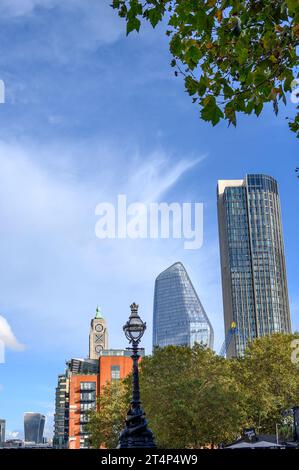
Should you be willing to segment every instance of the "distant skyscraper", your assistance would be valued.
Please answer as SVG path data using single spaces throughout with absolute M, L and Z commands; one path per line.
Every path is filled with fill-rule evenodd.
M 45 422 L 45 416 L 39 413 L 29 412 L 24 414 L 24 430 L 25 442 L 33 442 L 38 444 L 43 442 L 43 434 Z
M 189 277 L 182 263 L 177 262 L 161 273 L 157 278 L 155 284 L 153 319 L 153 346 L 157 346 L 164 347 L 168 345 L 184 345 L 192 347 L 196 342 L 211 348 L 213 347 L 213 329 Z
M 225 327 L 226 334 L 234 321 L 237 325 L 237 332 L 233 337 L 227 353 L 228 357 L 243 355 L 247 342 L 254 338 L 276 332 L 291 333 L 291 327 L 282 228 L 280 203 L 277 184 L 276 180 L 268 176 L 257 174 L 249 175 L 243 180 L 218 180 L 218 212 L 222 283 Z
M 103 318 L 99 308 L 97 308 L 95 317 L 92 319 L 91 323 L 89 339 L 89 359 L 97 359 L 99 356 L 102 350 L 108 349 L 108 333 L 105 319 Z
M 4 419 L 0 419 L 0 443 L 4 443 L 5 441 L 5 427 L 6 421 Z

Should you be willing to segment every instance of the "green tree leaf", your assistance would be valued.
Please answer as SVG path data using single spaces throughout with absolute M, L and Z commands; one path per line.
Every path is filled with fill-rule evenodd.
M 206 121 L 210 121 L 213 125 L 214 126 L 218 123 L 223 116 L 223 113 L 219 107 L 220 106 L 217 106 L 215 97 L 211 95 L 208 95 L 203 101 L 203 108 L 201 111 L 201 117 Z
M 169 37 L 170 51 L 174 58 L 170 65 L 177 67 L 175 76 L 184 76 L 186 89 L 193 99 L 201 108 L 201 117 L 215 125 L 223 118 L 236 125 L 234 112 L 249 114 L 254 113 L 259 116 L 265 103 L 272 101 L 275 115 L 281 105 L 287 102 L 284 95 L 276 102 L 269 96 L 273 88 L 281 88 L 284 92 L 291 91 L 291 85 L 296 76 L 298 61 L 297 51 L 299 43 L 299 4 L 297 0 L 273 0 L 256 2 L 244 0 L 143 0 L 112 0 L 112 6 L 127 23 L 127 34 L 134 30 L 139 31 L 142 17 L 154 27 L 161 21 L 168 23 L 166 33 Z M 297 134 L 298 110 L 294 106 L 294 116 L 289 122 L 290 129 Z M 216 104 L 208 98 L 212 91 Z M 197 90 L 194 82 L 198 82 Z
M 136 18 L 131 18 L 127 23 L 127 35 L 131 32 L 135 30 L 136 30 L 138 33 L 141 25 L 141 21 L 137 18 L 135 17 Z

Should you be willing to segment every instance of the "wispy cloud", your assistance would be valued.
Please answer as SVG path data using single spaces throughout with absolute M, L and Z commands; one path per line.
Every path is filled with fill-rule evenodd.
M 139 163 L 136 171 L 132 174 L 129 186 L 134 192 L 134 188 L 138 188 L 138 194 L 134 194 L 137 200 L 147 203 L 159 200 L 160 197 L 179 181 L 182 176 L 189 170 L 193 168 L 200 163 L 207 157 L 205 155 L 195 158 L 184 158 L 173 164 L 171 156 L 167 156 L 161 152 L 158 151 L 151 154 L 150 159 L 143 164 L 143 165 Z M 142 182 L 142 187 L 140 192 L 140 182 Z
M 0 11 L 1 19 L 8 21 L 17 18 L 21 20 L 31 21 L 34 29 L 38 27 L 38 23 L 33 20 L 39 15 L 47 15 L 49 20 L 43 40 L 35 45 L 34 55 L 43 45 L 45 53 L 47 43 L 52 46 L 52 50 L 56 49 L 57 55 L 59 46 L 68 45 L 73 48 L 79 46 L 84 49 L 89 49 L 101 44 L 109 44 L 115 42 L 124 31 L 124 26 L 118 17 L 117 13 L 111 8 L 110 1 L 104 0 L 22 0 L 2 0 L 0 4 Z M 60 51 L 65 53 L 65 59 L 67 55 L 67 51 Z M 52 16 L 55 17 L 55 21 L 51 21 Z
M 191 158 L 187 156 L 178 160 L 162 150 L 147 154 L 129 149 L 118 149 L 104 142 L 85 142 L 76 146 L 63 142 L 44 148 L 26 143 L 19 145 L 1 142 L 0 147 L 0 210 L 2 222 L 0 229 L 1 238 L 0 253 L 3 261 L 0 270 L 0 281 L 5 295 L 2 299 L 2 304 L 23 313 L 17 322 L 19 328 L 26 321 L 25 342 L 33 345 L 35 341 L 45 342 L 45 347 L 52 348 L 54 343 L 73 348 L 74 340 L 82 337 L 82 331 L 96 304 L 100 303 L 110 315 L 118 315 L 121 301 L 125 306 L 133 300 L 127 297 L 137 283 L 141 286 L 138 296 L 146 305 L 148 321 L 151 317 L 152 290 L 154 278 L 162 267 L 173 262 L 183 251 L 183 240 L 156 241 L 146 240 L 97 240 L 94 231 L 96 222 L 95 209 L 98 202 L 115 202 L 118 194 L 127 194 L 128 202 L 149 202 L 162 197 L 167 199 L 167 191 L 176 186 L 179 198 L 179 184 L 186 172 L 200 162 L 201 158 Z M 113 294 L 116 285 L 120 291 L 117 299 Z M 66 337 L 65 328 L 69 331 Z M 120 332 L 113 333 L 118 337 Z
M 45 6 L 43 7 L 49 8 L 55 4 L 55 0 L 2 0 L 1 3 L 0 10 L 1 14 L 7 17 L 11 17 L 20 16 L 26 15 L 32 13 L 36 7 Z
M 21 351 L 24 350 L 24 345 L 21 344 L 17 339 L 12 330 L 12 329 L 6 319 L 1 315 L 0 316 L 0 340 L 2 340 L 5 346 L 6 347 L 13 350 L 17 351 Z

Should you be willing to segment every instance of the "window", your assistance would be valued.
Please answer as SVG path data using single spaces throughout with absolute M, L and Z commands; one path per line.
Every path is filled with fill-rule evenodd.
M 93 402 L 87 403 L 81 402 L 80 405 L 80 411 L 85 411 L 90 410 L 95 408 L 95 403 Z
M 119 380 L 120 378 L 120 366 L 116 365 L 112 365 L 111 368 L 111 380 Z
M 81 424 L 80 427 L 80 434 L 82 435 L 86 435 L 87 433 L 86 429 L 86 425 L 85 424 Z
M 86 391 L 82 391 L 80 395 L 80 401 L 86 402 L 95 401 L 96 397 L 95 391 L 89 392 L 85 390 Z
M 88 423 L 89 419 L 89 416 L 87 414 L 83 413 L 81 413 L 80 416 L 80 424 Z
M 96 383 L 94 382 L 81 382 L 80 385 L 80 389 L 83 391 L 95 391 L 96 389 Z

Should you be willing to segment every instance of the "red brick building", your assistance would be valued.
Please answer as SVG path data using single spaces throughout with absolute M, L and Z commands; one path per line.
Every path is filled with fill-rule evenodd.
M 87 422 L 86 411 L 94 407 L 97 398 L 99 387 L 99 375 L 72 375 L 69 379 L 69 449 L 78 449 L 84 447 L 88 447 L 88 437 L 84 429 Z
M 126 355 L 114 355 L 116 351 L 103 351 L 103 353 L 111 353 L 111 355 L 102 355 L 99 359 L 99 394 L 102 393 L 103 389 L 105 385 L 113 380 L 119 380 L 126 377 L 132 370 L 132 360 L 130 356 Z M 118 353 L 127 353 L 127 351 L 118 351 Z
M 64 374 L 58 375 L 58 383 L 56 389 L 53 444 L 55 448 L 63 448 L 76 449 L 89 447 L 89 437 L 86 431 L 86 425 L 88 418 L 87 414 L 88 410 L 95 409 L 99 398 L 106 384 L 112 381 L 116 381 L 125 378 L 132 370 L 132 365 L 131 352 L 127 350 L 113 349 L 108 349 L 108 334 L 106 322 L 101 313 L 98 307 L 95 315 L 91 322 L 89 336 L 89 357 L 86 359 L 79 359 L 73 358 L 66 362 L 67 367 Z
M 130 356 L 130 351 L 124 350 L 103 350 L 100 355 L 99 360 L 99 368 L 97 374 L 92 374 L 72 373 L 69 377 L 69 432 L 68 445 L 69 449 L 77 449 L 89 447 L 89 442 L 85 427 L 87 420 L 86 412 L 91 409 L 95 408 L 97 401 L 105 386 L 109 382 L 119 380 L 125 378 L 132 370 L 132 360 Z

